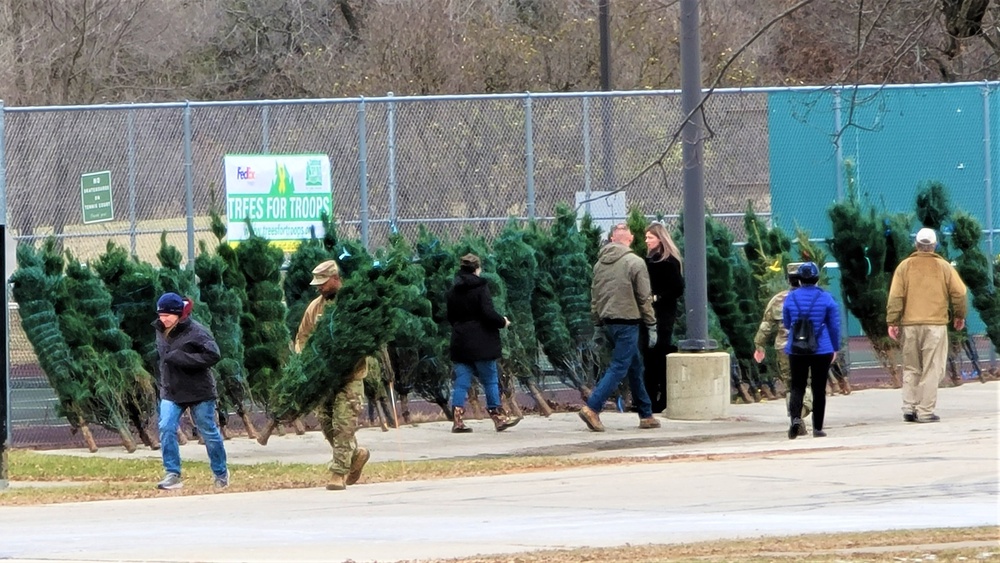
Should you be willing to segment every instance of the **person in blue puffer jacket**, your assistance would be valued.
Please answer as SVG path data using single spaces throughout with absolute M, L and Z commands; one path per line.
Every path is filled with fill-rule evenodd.
M 826 437 L 823 427 L 825 412 L 827 375 L 838 351 L 840 340 L 840 318 L 839 307 L 831 294 L 816 285 L 819 279 L 819 269 L 814 262 L 804 262 L 799 268 L 800 288 L 790 293 L 783 306 L 783 326 L 790 331 L 790 337 L 785 349 L 790 364 L 791 390 L 789 409 L 791 423 L 788 433 L 788 439 L 794 439 L 801 433 L 805 433 L 803 420 L 800 416 L 806 388 L 810 373 L 813 398 L 812 420 L 814 437 Z M 816 339 L 816 348 L 813 354 L 798 354 L 793 351 L 791 331 L 799 318 L 811 319 Z

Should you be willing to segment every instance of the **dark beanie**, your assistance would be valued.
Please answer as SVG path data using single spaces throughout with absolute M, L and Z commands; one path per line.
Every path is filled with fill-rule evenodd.
M 181 316 L 184 311 L 184 301 L 182 297 L 175 293 L 166 293 L 161 296 L 157 302 L 157 313 L 166 313 Z

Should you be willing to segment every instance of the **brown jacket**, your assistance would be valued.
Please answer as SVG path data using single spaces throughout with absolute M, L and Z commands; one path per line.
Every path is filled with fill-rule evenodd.
M 949 303 L 955 318 L 966 319 L 967 310 L 966 287 L 956 271 L 945 259 L 936 253 L 916 251 L 900 263 L 895 270 L 888 297 L 886 322 L 890 326 L 929 325 L 947 325 L 949 321 Z
M 593 270 L 593 277 L 591 291 L 591 311 L 594 322 L 600 324 L 606 322 L 656 326 L 656 319 L 652 305 L 652 297 L 648 272 L 644 260 L 635 255 L 627 246 L 617 243 L 608 243 L 601 250 Z

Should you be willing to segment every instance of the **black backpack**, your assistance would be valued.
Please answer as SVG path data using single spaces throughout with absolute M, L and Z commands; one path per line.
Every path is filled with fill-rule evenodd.
M 818 349 L 817 332 L 814 327 L 812 322 L 808 315 L 819 296 L 818 292 L 811 302 L 807 311 L 807 316 L 802 316 L 800 308 L 797 302 L 793 300 L 796 307 L 796 319 L 793 323 L 791 333 L 791 343 L 790 352 L 794 355 L 815 355 Z

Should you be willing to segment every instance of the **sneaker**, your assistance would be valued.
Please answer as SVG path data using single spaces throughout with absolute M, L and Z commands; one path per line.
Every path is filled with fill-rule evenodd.
M 917 422 L 917 417 L 915 413 L 911 412 L 909 413 L 905 413 L 903 414 L 903 418 L 904 422 L 913 423 L 913 422 Z
M 370 452 L 365 448 L 359 447 L 354 452 L 348 474 L 345 480 L 345 485 L 353 485 L 358 481 L 362 473 L 364 467 L 370 458 Z
M 932 414 L 925 418 L 917 418 L 915 422 L 922 423 L 934 423 L 940 421 L 940 417 L 936 414 Z
M 605 428 L 601 422 L 598 414 L 588 407 L 589 406 L 584 405 L 579 412 L 579 416 L 585 423 L 590 430 L 594 432 L 604 432 Z
M 229 485 L 229 479 L 230 475 L 228 470 L 222 475 L 216 475 L 214 479 L 214 488 L 217 490 L 221 490 L 227 488 Z
M 661 424 L 656 418 L 651 416 L 647 418 L 641 418 L 639 424 L 639 429 L 651 429 L 660 428 Z
M 157 488 L 161 490 L 174 490 L 181 489 L 183 485 L 180 475 L 173 473 L 167 473 L 163 479 L 157 484 Z
M 820 429 L 814 429 L 813 432 L 813 437 L 817 438 L 821 437 L 825 437 L 827 436 L 826 432 Z
M 793 440 L 799 436 L 804 429 L 805 425 L 803 421 L 799 418 L 794 418 L 792 421 L 788 431 L 788 438 Z

